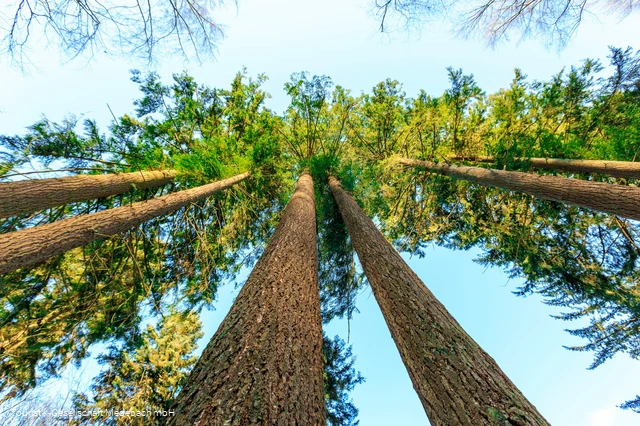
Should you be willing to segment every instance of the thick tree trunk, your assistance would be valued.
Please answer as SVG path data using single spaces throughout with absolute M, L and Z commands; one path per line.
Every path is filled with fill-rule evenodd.
M 631 186 L 619 185 L 568 178 L 513 171 L 506 171 L 465 166 L 453 165 L 401 158 L 398 163 L 407 166 L 414 166 L 425 167 L 429 172 L 436 173 L 481 184 L 524 193 L 544 199 L 556 201 L 611 214 L 630 219 L 640 220 L 640 188 Z
M 49 258 L 75 248 L 128 230 L 141 223 L 173 211 L 235 185 L 249 176 L 249 171 L 226 179 L 198 187 L 166 195 L 161 197 L 87 215 L 83 215 L 40 226 L 0 235 L 0 274 L 39 263 Z
M 264 253 L 251 273 L 226 317 L 207 346 L 179 395 L 174 407 L 175 416 L 168 419 L 170 425 L 226 426 L 243 425 L 325 426 L 322 354 L 322 339 L 318 279 L 315 213 L 313 183 L 309 174 L 303 172 L 295 192 L 283 213 L 279 224 Z
M 13 182 L 0 182 L 0 218 L 38 211 L 74 202 L 100 198 L 125 193 L 134 188 L 143 189 L 164 185 L 172 181 L 176 175 L 175 170 L 164 170 L 160 171 L 141 171 L 137 172 L 99 175 L 82 175 L 58 178 L 29 180 Z
M 640 162 L 613 161 L 607 160 L 590 160 L 568 159 L 538 158 L 521 158 L 518 160 L 530 162 L 533 168 L 540 169 L 559 170 L 573 172 L 606 174 L 615 177 L 640 179 Z M 466 160 L 470 161 L 488 163 L 494 163 L 496 158 L 485 156 L 475 156 L 469 157 L 453 156 L 448 159 L 455 161 L 462 161 Z
M 330 177 L 330 187 L 345 223 L 355 250 L 414 386 L 432 425 L 436 426 L 481 425 L 549 425 L 546 421 L 502 371 L 493 359 L 468 335 L 386 240 L 347 192 L 343 189 L 335 178 Z

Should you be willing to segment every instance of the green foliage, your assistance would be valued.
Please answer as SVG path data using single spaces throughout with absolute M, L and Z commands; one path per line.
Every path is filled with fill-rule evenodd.
M 385 209 L 378 210 L 379 217 L 384 218 L 383 227 L 400 248 L 422 256 L 432 242 L 451 248 L 467 250 L 475 246 L 484 250 L 478 261 L 483 265 L 504 267 L 512 278 L 523 277 L 525 284 L 515 292 L 520 295 L 540 293 L 550 305 L 569 308 L 570 312 L 557 317 L 566 320 L 589 319 L 589 325 L 570 332 L 586 339 L 588 343 L 571 349 L 595 351 L 594 368 L 618 352 L 625 352 L 635 358 L 639 357 L 640 294 L 638 289 L 640 251 L 635 243 L 638 233 L 632 224 L 613 217 L 555 203 L 438 176 L 404 172 L 411 176 L 408 181 L 396 181 L 382 196 L 388 200 Z M 369 209 L 378 205 L 370 203 Z
M 61 368 L 71 361 L 79 362 L 87 355 L 89 346 L 95 342 L 112 338 L 136 339 L 137 323 L 141 320 L 140 304 L 145 298 L 166 288 L 168 284 L 157 276 L 161 273 L 153 268 L 159 266 L 162 247 L 152 224 L 143 232 L 133 231 L 112 239 L 95 243 L 50 260 L 47 264 L 28 271 L 19 270 L 0 278 L 3 305 L 0 311 L 0 329 L 2 353 L 0 357 L 0 386 L 12 396 L 36 385 L 37 381 L 56 376 Z
M 541 294 L 545 303 L 564 309 L 558 318 L 579 324 L 569 332 L 585 341 L 568 349 L 595 353 L 592 369 L 621 352 L 640 359 L 640 256 L 638 223 L 444 177 L 397 168 L 398 156 L 444 162 L 487 155 L 495 158 L 492 168 L 529 170 L 531 156 L 637 161 L 640 147 L 640 53 L 611 47 L 611 75 L 598 61 L 590 60 L 555 75 L 548 81 L 531 81 L 517 68 L 509 86 L 489 95 L 480 90 L 472 75 L 448 68 L 450 87 L 438 96 L 421 91 L 415 99 L 408 97 L 395 79 L 378 83 L 370 93 L 355 96 L 326 77 L 297 72 L 284 87 L 292 102 L 281 118 L 263 106 L 269 95 L 260 88 L 267 77 L 248 78 L 246 70 L 237 74 L 229 89 L 208 88 L 183 72 L 165 86 L 157 75 L 133 72 L 132 78 L 143 94 L 135 103 L 135 114 L 116 118 L 105 136 L 87 119 L 82 130 L 73 116 L 59 124 L 42 119 L 23 136 L 0 136 L 0 175 L 9 179 L 31 162 L 89 173 L 174 168 L 180 175 L 172 186 L 65 206 L 0 222 L 0 231 L 6 232 L 142 200 L 163 193 L 204 184 L 250 169 L 251 178 L 229 191 L 140 226 L 123 235 L 78 249 L 29 270 L 20 270 L 0 278 L 0 388 L 13 397 L 57 374 L 66 364 L 83 360 L 93 342 L 111 342 L 113 350 L 102 358 L 110 367 L 99 379 L 94 400 L 79 397 L 78 404 L 111 404 L 119 398 L 148 399 L 159 407 L 174 397 L 179 382 L 166 383 L 172 390 L 157 398 L 147 390 L 119 384 L 142 379 L 141 372 L 165 368 L 142 359 L 167 342 L 161 329 L 138 330 L 146 312 L 158 316 L 169 304 L 194 309 L 213 304 L 219 285 L 234 278 L 239 269 L 257 259 L 293 187 L 294 177 L 307 167 L 315 178 L 318 221 L 319 274 L 323 322 L 345 317 L 352 321 L 357 293 L 367 284 L 357 265 L 345 226 L 326 184 L 329 175 L 336 175 L 398 249 L 424 256 L 426 246 L 435 243 L 454 249 L 480 248 L 479 264 L 502 267 L 510 276 L 525 280 L 516 295 Z M 353 371 L 351 354 L 342 341 L 325 339 L 326 383 L 329 424 L 354 424 L 357 411 L 348 399 L 348 392 L 363 379 Z M 575 173 L 570 177 L 604 181 L 614 184 L 638 184 L 633 180 Z M 174 328 L 173 313 L 160 325 Z M 621 406 L 638 411 L 637 399 Z
M 443 99 L 449 111 L 448 132 L 451 136 L 450 144 L 453 151 L 457 154 L 462 154 L 469 149 L 470 142 L 469 137 L 470 127 L 475 128 L 476 115 L 478 111 L 470 108 L 474 100 L 480 100 L 484 94 L 477 85 L 472 75 L 464 75 L 461 69 L 455 70 L 450 67 L 447 70 L 451 87 L 445 91 Z
M 349 143 L 349 131 L 352 126 L 354 110 L 360 100 L 352 97 L 348 91 L 337 85 L 331 94 L 329 89 L 334 85 L 328 76 L 315 76 L 311 77 L 305 71 L 291 75 L 291 81 L 285 84 L 285 90 L 291 98 L 291 103 L 283 118 L 284 127 L 279 130 L 288 149 L 293 157 L 297 159 L 302 167 L 307 166 L 312 157 L 317 156 L 332 157 L 341 155 Z
M 402 90 L 402 85 L 397 81 L 388 79 L 373 87 L 373 95 L 363 95 L 362 108 L 358 112 L 357 116 L 360 132 L 356 132 L 355 146 L 363 148 L 363 151 L 373 159 L 380 159 L 400 148 L 399 144 L 403 136 L 402 128 L 406 121 L 405 104 L 405 94 Z
M 438 176 L 404 170 L 396 166 L 397 155 L 436 161 L 451 161 L 451 154 L 466 158 L 487 155 L 497 158 L 493 167 L 529 170 L 528 157 L 582 158 L 636 161 L 640 150 L 637 135 L 638 104 L 640 89 L 640 55 L 632 50 L 612 48 L 610 58 L 613 71 L 607 78 L 600 75 L 606 70 L 595 60 L 585 60 L 582 65 L 556 75 L 548 82 L 529 82 L 519 69 L 509 87 L 487 96 L 477 86 L 471 76 L 449 69 L 450 87 L 440 98 L 421 93 L 416 100 L 405 99 L 405 125 L 395 132 L 403 141 L 385 151 L 376 152 L 366 145 L 375 142 L 375 133 L 369 133 L 365 143 L 356 140 L 351 158 L 368 158 L 353 193 L 398 249 L 423 256 L 428 245 L 435 243 L 454 249 L 481 248 L 482 254 L 478 260 L 482 265 L 503 267 L 511 277 L 524 278 L 524 285 L 515 291 L 516 295 L 541 294 L 547 304 L 565 308 L 556 318 L 577 323 L 569 332 L 584 339 L 585 344 L 569 346 L 571 350 L 594 352 L 594 360 L 590 368 L 595 368 L 617 353 L 625 353 L 635 359 L 640 358 L 640 257 L 638 224 L 618 218 Z M 630 179 L 617 180 L 606 176 L 573 174 L 572 177 L 603 181 L 618 184 L 638 184 Z M 634 409 L 631 401 L 623 407 Z
M 70 362 L 79 362 L 87 356 L 90 345 L 100 342 L 135 342 L 139 334 L 137 330 L 145 312 L 159 313 L 166 303 L 182 303 L 195 309 L 214 302 L 218 286 L 232 279 L 241 268 L 256 259 L 272 230 L 290 185 L 284 173 L 289 163 L 272 130 L 281 124 L 262 104 L 267 95 L 259 88 L 266 78 L 250 79 L 244 71 L 235 77 L 230 90 L 212 89 L 199 85 L 187 74 L 175 75 L 172 86 L 164 86 L 154 73 L 143 78 L 135 71 L 132 79 L 139 84 L 143 97 L 135 102 L 138 117 L 124 116 L 112 123 L 110 135 L 100 135 L 93 122 L 87 121 L 83 136 L 76 132 L 76 122 L 70 119 L 59 125 L 43 119 L 31 128 L 26 136 L 3 137 L 0 142 L 13 157 L 14 168 L 35 161 L 45 165 L 61 163 L 74 169 L 99 166 L 98 171 L 128 171 L 140 168 L 176 168 L 180 174 L 176 183 L 157 190 L 134 191 L 120 196 L 69 205 L 3 221 L 0 228 L 6 232 L 131 203 L 164 193 L 204 184 L 250 170 L 253 176 L 225 192 L 146 223 L 124 234 L 77 249 L 30 269 L 19 270 L 0 278 L 0 336 L 0 387 L 6 397 L 16 396 L 50 377 L 55 377 Z
M 346 318 L 350 322 L 357 309 L 355 305 L 357 294 L 365 285 L 364 275 L 356 269 L 355 255 L 344 222 L 327 184 L 328 173 L 334 173 L 345 174 L 344 168 L 339 164 L 339 160 L 335 157 L 313 157 L 311 163 L 311 173 L 316 183 L 316 207 L 318 222 L 319 284 L 320 284 L 321 312 L 323 322 L 328 323 L 335 318 Z M 347 180 L 347 184 L 352 183 Z
M 134 345 L 130 343 L 123 347 L 111 346 L 108 353 L 99 356 L 99 362 L 107 367 L 94 379 L 92 387 L 93 398 L 81 393 L 74 396 L 75 410 L 128 411 L 150 413 L 169 410 L 182 385 L 198 358 L 192 354 L 197 347 L 197 340 L 202 336 L 201 325 L 196 312 L 179 312 L 171 309 L 168 314 L 162 317 L 155 327 L 149 325 Z M 143 425 L 160 424 L 161 416 L 148 415 L 144 417 L 126 416 L 104 416 L 100 424 L 111 425 Z M 77 418 L 73 424 L 93 424 L 95 419 L 88 416 Z
M 325 399 L 327 410 L 327 425 L 332 426 L 356 426 L 360 423 L 355 419 L 357 418 L 358 410 L 348 398 L 349 392 L 358 384 L 364 382 L 364 378 L 353 367 L 356 358 L 352 356 L 351 346 L 347 347 L 344 341 L 338 335 L 331 339 L 323 335 L 324 380 L 325 390 Z

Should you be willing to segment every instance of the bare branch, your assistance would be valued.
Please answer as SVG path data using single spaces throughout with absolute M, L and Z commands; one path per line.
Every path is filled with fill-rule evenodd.
M 457 35 L 464 37 L 481 37 L 489 46 L 493 46 L 507 39 L 512 35 L 518 35 L 521 40 L 538 36 L 548 44 L 563 48 L 573 35 L 585 16 L 596 12 L 615 13 L 623 17 L 640 9 L 640 0 L 483 0 L 474 7 L 469 8 L 466 3 L 457 2 L 453 0 L 388 0 L 382 3 L 375 0 L 374 10 L 380 22 L 380 32 L 389 32 L 388 21 L 393 19 L 401 22 L 406 29 L 413 23 L 426 20 L 446 17 L 447 13 L 453 12 L 452 19 Z
M 120 56 L 144 58 L 149 64 L 162 53 L 179 54 L 188 59 L 195 58 L 199 61 L 215 53 L 217 44 L 223 36 L 222 28 L 211 17 L 212 10 L 222 4 L 222 0 L 11 0 L 8 5 L 0 6 L 0 53 L 8 54 L 15 65 L 22 67 L 27 59 L 26 54 L 31 44 L 37 42 L 31 37 L 39 31 L 43 33 L 48 41 L 59 48 L 65 58 L 72 60 L 85 54 L 90 58 L 98 52 Z

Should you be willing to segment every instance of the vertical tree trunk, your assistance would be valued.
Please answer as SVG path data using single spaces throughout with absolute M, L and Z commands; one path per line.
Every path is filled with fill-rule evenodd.
M 168 419 L 171 425 L 225 426 L 244 425 L 325 426 L 322 354 L 322 339 L 318 279 L 315 213 L 313 183 L 310 175 L 305 172 L 300 178 L 295 192 L 283 213 L 279 224 L 264 253 L 251 273 L 228 314 L 207 346 L 178 397 L 175 406 L 175 416 Z
M 540 169 L 559 170 L 573 172 L 606 174 L 615 177 L 640 179 L 640 162 L 600 160 L 563 159 L 543 158 L 520 158 L 517 160 L 529 162 L 533 168 Z M 476 162 L 491 163 L 495 163 L 495 158 L 486 156 L 474 156 L 470 157 L 452 156 L 449 160 L 460 161 L 468 160 Z
M 481 184 L 524 193 L 544 199 L 556 201 L 571 205 L 582 207 L 631 219 L 640 220 L 640 188 L 631 186 L 619 185 L 568 178 L 513 171 L 506 171 L 465 166 L 441 164 L 425 161 L 401 158 L 398 163 L 407 166 L 425 167 L 429 172 L 436 173 Z
M 13 182 L 0 182 L 0 218 L 8 217 L 37 211 L 73 202 L 95 199 L 128 192 L 133 188 L 144 189 L 164 185 L 172 181 L 176 175 L 175 170 L 163 170 L 161 171 L 141 171 L 137 172 L 99 175 L 82 175 L 58 178 L 29 180 Z
M 343 189 L 335 178 L 330 177 L 330 187 L 345 223 L 353 245 L 414 386 L 432 425 L 437 426 L 480 425 L 549 425 L 546 421 L 502 371 L 493 359 L 468 335 L 386 240 L 347 192 Z
M 198 187 L 170 194 L 150 200 L 86 215 L 82 215 L 40 226 L 0 235 L 0 275 L 22 267 L 30 266 L 72 249 L 128 230 L 141 223 L 173 211 L 228 188 L 243 180 L 249 176 L 249 171 L 226 179 Z

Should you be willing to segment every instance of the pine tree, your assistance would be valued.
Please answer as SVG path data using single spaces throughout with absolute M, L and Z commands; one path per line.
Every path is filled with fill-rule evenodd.
M 529 169 L 536 158 L 615 162 L 636 160 L 640 112 L 638 98 L 639 57 L 628 50 L 612 49 L 613 76 L 599 78 L 600 64 L 592 59 L 545 82 L 529 82 L 519 69 L 509 87 L 489 95 L 481 91 L 471 75 L 449 69 L 451 87 L 438 97 L 421 92 L 416 100 L 407 97 L 398 81 L 385 80 L 370 93 L 355 97 L 327 77 L 296 73 L 286 87 L 292 104 L 281 118 L 262 106 L 267 94 L 260 89 L 264 75 L 253 81 L 240 72 L 228 90 L 199 86 L 188 74 L 175 75 L 172 85 L 162 85 L 157 75 L 133 74 L 143 93 L 134 113 L 115 120 L 107 137 L 99 133 L 95 124 L 87 119 L 83 136 L 76 131 L 74 118 L 57 124 L 42 119 L 25 136 L 0 137 L 3 161 L 0 176 L 12 177 L 32 162 L 66 172 L 130 173 L 140 170 L 177 170 L 172 189 L 195 188 L 250 169 L 252 176 L 234 189 L 183 207 L 103 238 L 106 219 L 90 232 L 95 241 L 39 263 L 0 275 L 0 389 L 14 397 L 58 374 L 67 363 L 84 359 L 93 343 L 110 342 L 115 349 L 104 357 L 133 366 L 141 363 L 129 356 L 141 347 L 141 321 L 158 316 L 170 299 L 189 310 L 214 304 L 217 287 L 260 256 L 265 239 L 277 225 L 293 170 L 310 167 L 317 182 L 328 172 L 341 176 L 346 187 L 354 187 L 368 214 L 400 249 L 425 256 L 425 245 L 434 242 L 454 249 L 482 248 L 481 264 L 503 267 L 510 276 L 525 279 L 517 294 L 539 293 L 546 303 L 571 310 L 557 316 L 566 320 L 589 320 L 571 332 L 587 342 L 568 349 L 594 351 L 593 369 L 620 352 L 639 358 L 638 225 L 617 216 L 598 213 L 595 209 L 638 218 L 638 198 L 632 177 L 623 181 L 595 173 L 584 180 L 506 171 Z M 196 404 L 176 411 L 215 423 L 211 415 L 246 396 L 257 409 L 246 416 L 259 416 L 267 407 L 263 383 L 297 384 L 282 366 L 307 366 L 308 386 L 295 395 L 318 393 L 318 365 L 308 357 L 318 346 L 319 327 L 309 319 L 318 310 L 323 322 L 357 313 L 356 293 L 367 282 L 357 268 L 349 235 L 326 188 L 315 193 L 318 208 L 319 262 L 311 262 L 312 209 L 305 203 L 304 221 L 294 222 L 290 207 L 282 221 L 305 232 L 278 232 L 193 376 L 188 389 Z M 375 263 L 362 261 L 383 310 L 396 319 L 388 322 L 415 383 L 430 416 L 467 415 L 475 422 L 518 422 L 520 415 L 546 423 L 486 354 L 460 328 L 363 216 L 377 244 L 354 244 L 360 252 L 384 247 L 383 259 L 394 263 L 393 273 L 376 274 Z M 0 264 L 11 254 L 13 237 L 36 238 L 48 239 L 52 227 L 104 217 L 152 195 L 154 191 L 130 191 L 117 196 L 74 203 L 0 221 L 0 232 L 22 230 L 0 236 Z M 354 423 L 356 410 L 345 394 L 357 379 L 342 343 L 324 341 L 327 421 Z M 466 374 L 465 367 L 446 357 L 457 350 L 473 354 L 472 365 L 495 379 L 488 388 L 466 388 L 445 374 Z M 424 369 L 420 351 L 425 323 L 439 325 L 428 330 L 441 339 L 427 353 L 433 365 L 454 365 L 448 372 Z M 491 156 L 498 171 L 442 164 L 451 154 L 474 158 Z M 453 385 L 450 399 L 437 399 L 422 386 L 444 377 Z M 271 286 L 271 277 L 295 275 L 290 286 Z M 309 412 L 322 413 L 321 398 L 307 398 Z M 304 250 L 284 250 L 294 237 L 305 239 Z M 397 167 L 397 154 L 419 165 L 401 170 Z M 407 286 L 379 282 L 388 276 L 405 277 Z M 303 342 L 292 348 L 282 342 L 286 332 Z M 280 407 L 287 407 L 282 386 L 274 393 Z M 312 263 L 319 263 L 318 283 L 311 285 Z M 211 406 L 211 395 L 218 395 L 224 407 Z M 321 423 L 321 414 L 298 422 Z M 299 206 L 303 197 L 295 196 L 289 206 Z M 284 319 L 296 326 L 278 328 Z M 424 321 L 426 311 L 438 321 Z M 234 421 L 251 421 L 241 413 Z M 242 399 L 239 412 L 250 404 Z M 340 370 L 344 378 L 329 377 Z M 635 410 L 634 400 L 623 406 Z M 315 303 L 320 284 L 320 305 Z
M 402 158 L 397 161 L 403 165 L 413 167 L 422 167 L 431 172 L 466 180 L 484 185 L 488 185 L 524 193 L 546 199 L 617 215 L 626 218 L 640 220 L 640 189 L 632 186 L 617 185 L 551 176 L 541 175 L 511 171 L 494 170 L 476 167 L 440 164 L 432 162 Z
M 531 425 L 549 425 L 545 420 L 502 371 L 492 358 L 468 335 L 395 251 L 351 197 L 341 186 L 335 177 L 330 177 L 330 187 L 338 205 L 365 273 L 417 393 L 431 422 L 438 425 L 468 424 L 479 425 L 508 424 Z
M 291 424 L 324 425 L 326 416 L 323 400 L 322 341 L 318 281 L 314 194 L 311 176 L 304 171 L 289 203 L 282 214 L 277 228 L 264 253 L 252 271 L 229 312 L 206 348 L 179 395 L 174 407 L 176 416 L 169 419 L 168 424 L 234 425 L 255 424 Z
M 146 171 L 118 174 L 96 175 L 81 175 L 59 178 L 28 180 L 13 182 L 0 182 L 0 198 L 4 201 L 0 206 L 0 218 L 34 212 L 74 202 L 96 199 L 124 193 L 136 189 L 143 189 L 166 185 L 174 180 L 177 173 L 173 170 L 164 170 L 162 171 Z
M 91 344 L 105 342 L 121 344 L 138 339 L 140 322 L 159 313 L 165 303 L 177 301 L 194 310 L 213 304 L 219 286 L 233 278 L 243 266 L 252 264 L 261 251 L 262 242 L 271 232 L 284 203 L 287 184 L 283 170 L 289 169 L 274 128 L 280 124 L 274 114 L 262 106 L 267 94 L 260 89 L 264 76 L 252 80 L 243 71 L 234 78 L 231 91 L 198 85 L 187 74 L 175 75 L 173 84 L 165 87 L 153 73 L 144 79 L 137 72 L 132 79 L 139 84 L 144 96 L 136 102 L 136 115 L 126 115 L 116 120 L 110 128 L 111 135 L 102 135 L 93 121 L 85 120 L 85 133 L 77 132 L 75 118 L 65 119 L 61 125 L 43 119 L 30 128 L 26 136 L 0 137 L 3 153 L 0 175 L 22 174 L 27 165 L 55 166 L 57 170 L 40 170 L 36 172 L 76 172 L 87 169 L 104 173 L 132 172 L 136 169 L 176 169 L 179 175 L 171 189 L 195 188 L 250 169 L 252 176 L 230 190 L 152 218 L 128 230 L 69 251 L 46 262 L 0 275 L 0 388 L 3 398 L 17 396 L 59 374 L 69 362 L 79 362 L 88 355 Z M 62 222 L 66 218 L 78 219 L 93 212 L 105 213 L 166 191 L 143 190 L 46 210 L 34 215 L 13 217 L 0 222 L 0 233 L 24 228 L 35 229 L 45 222 Z
M 231 187 L 249 176 L 249 171 L 226 179 L 199 187 L 182 191 L 151 200 L 83 216 L 76 217 L 53 223 L 6 234 L 0 235 L 0 273 L 6 273 L 16 269 L 30 266 L 67 251 L 94 241 L 123 232 L 143 222 L 178 209 L 194 202 Z
M 428 256 L 433 243 L 450 249 L 469 250 L 476 247 L 482 251 L 476 261 L 482 265 L 502 268 L 509 277 L 523 279 L 523 284 L 513 291 L 520 296 L 539 294 L 545 303 L 562 309 L 556 318 L 580 324 L 566 331 L 585 340 L 579 344 L 566 345 L 568 349 L 593 352 L 594 358 L 590 368 L 595 368 L 619 353 L 624 353 L 635 359 L 640 358 L 640 304 L 637 267 L 640 254 L 637 244 L 638 232 L 633 223 L 616 217 L 463 181 L 416 171 L 407 177 L 406 170 L 393 169 L 392 187 L 384 187 L 378 204 L 368 204 L 370 211 L 376 211 L 382 230 L 397 246 L 418 257 Z
M 640 178 L 640 163 L 635 162 L 596 160 L 563 159 L 545 158 L 537 158 L 520 158 L 516 159 L 535 169 L 557 170 L 573 172 L 575 173 L 602 174 L 623 178 L 631 178 L 635 179 Z M 453 156 L 449 160 L 467 160 L 477 162 L 494 163 L 496 158 L 487 156 L 471 157 L 467 158 Z

